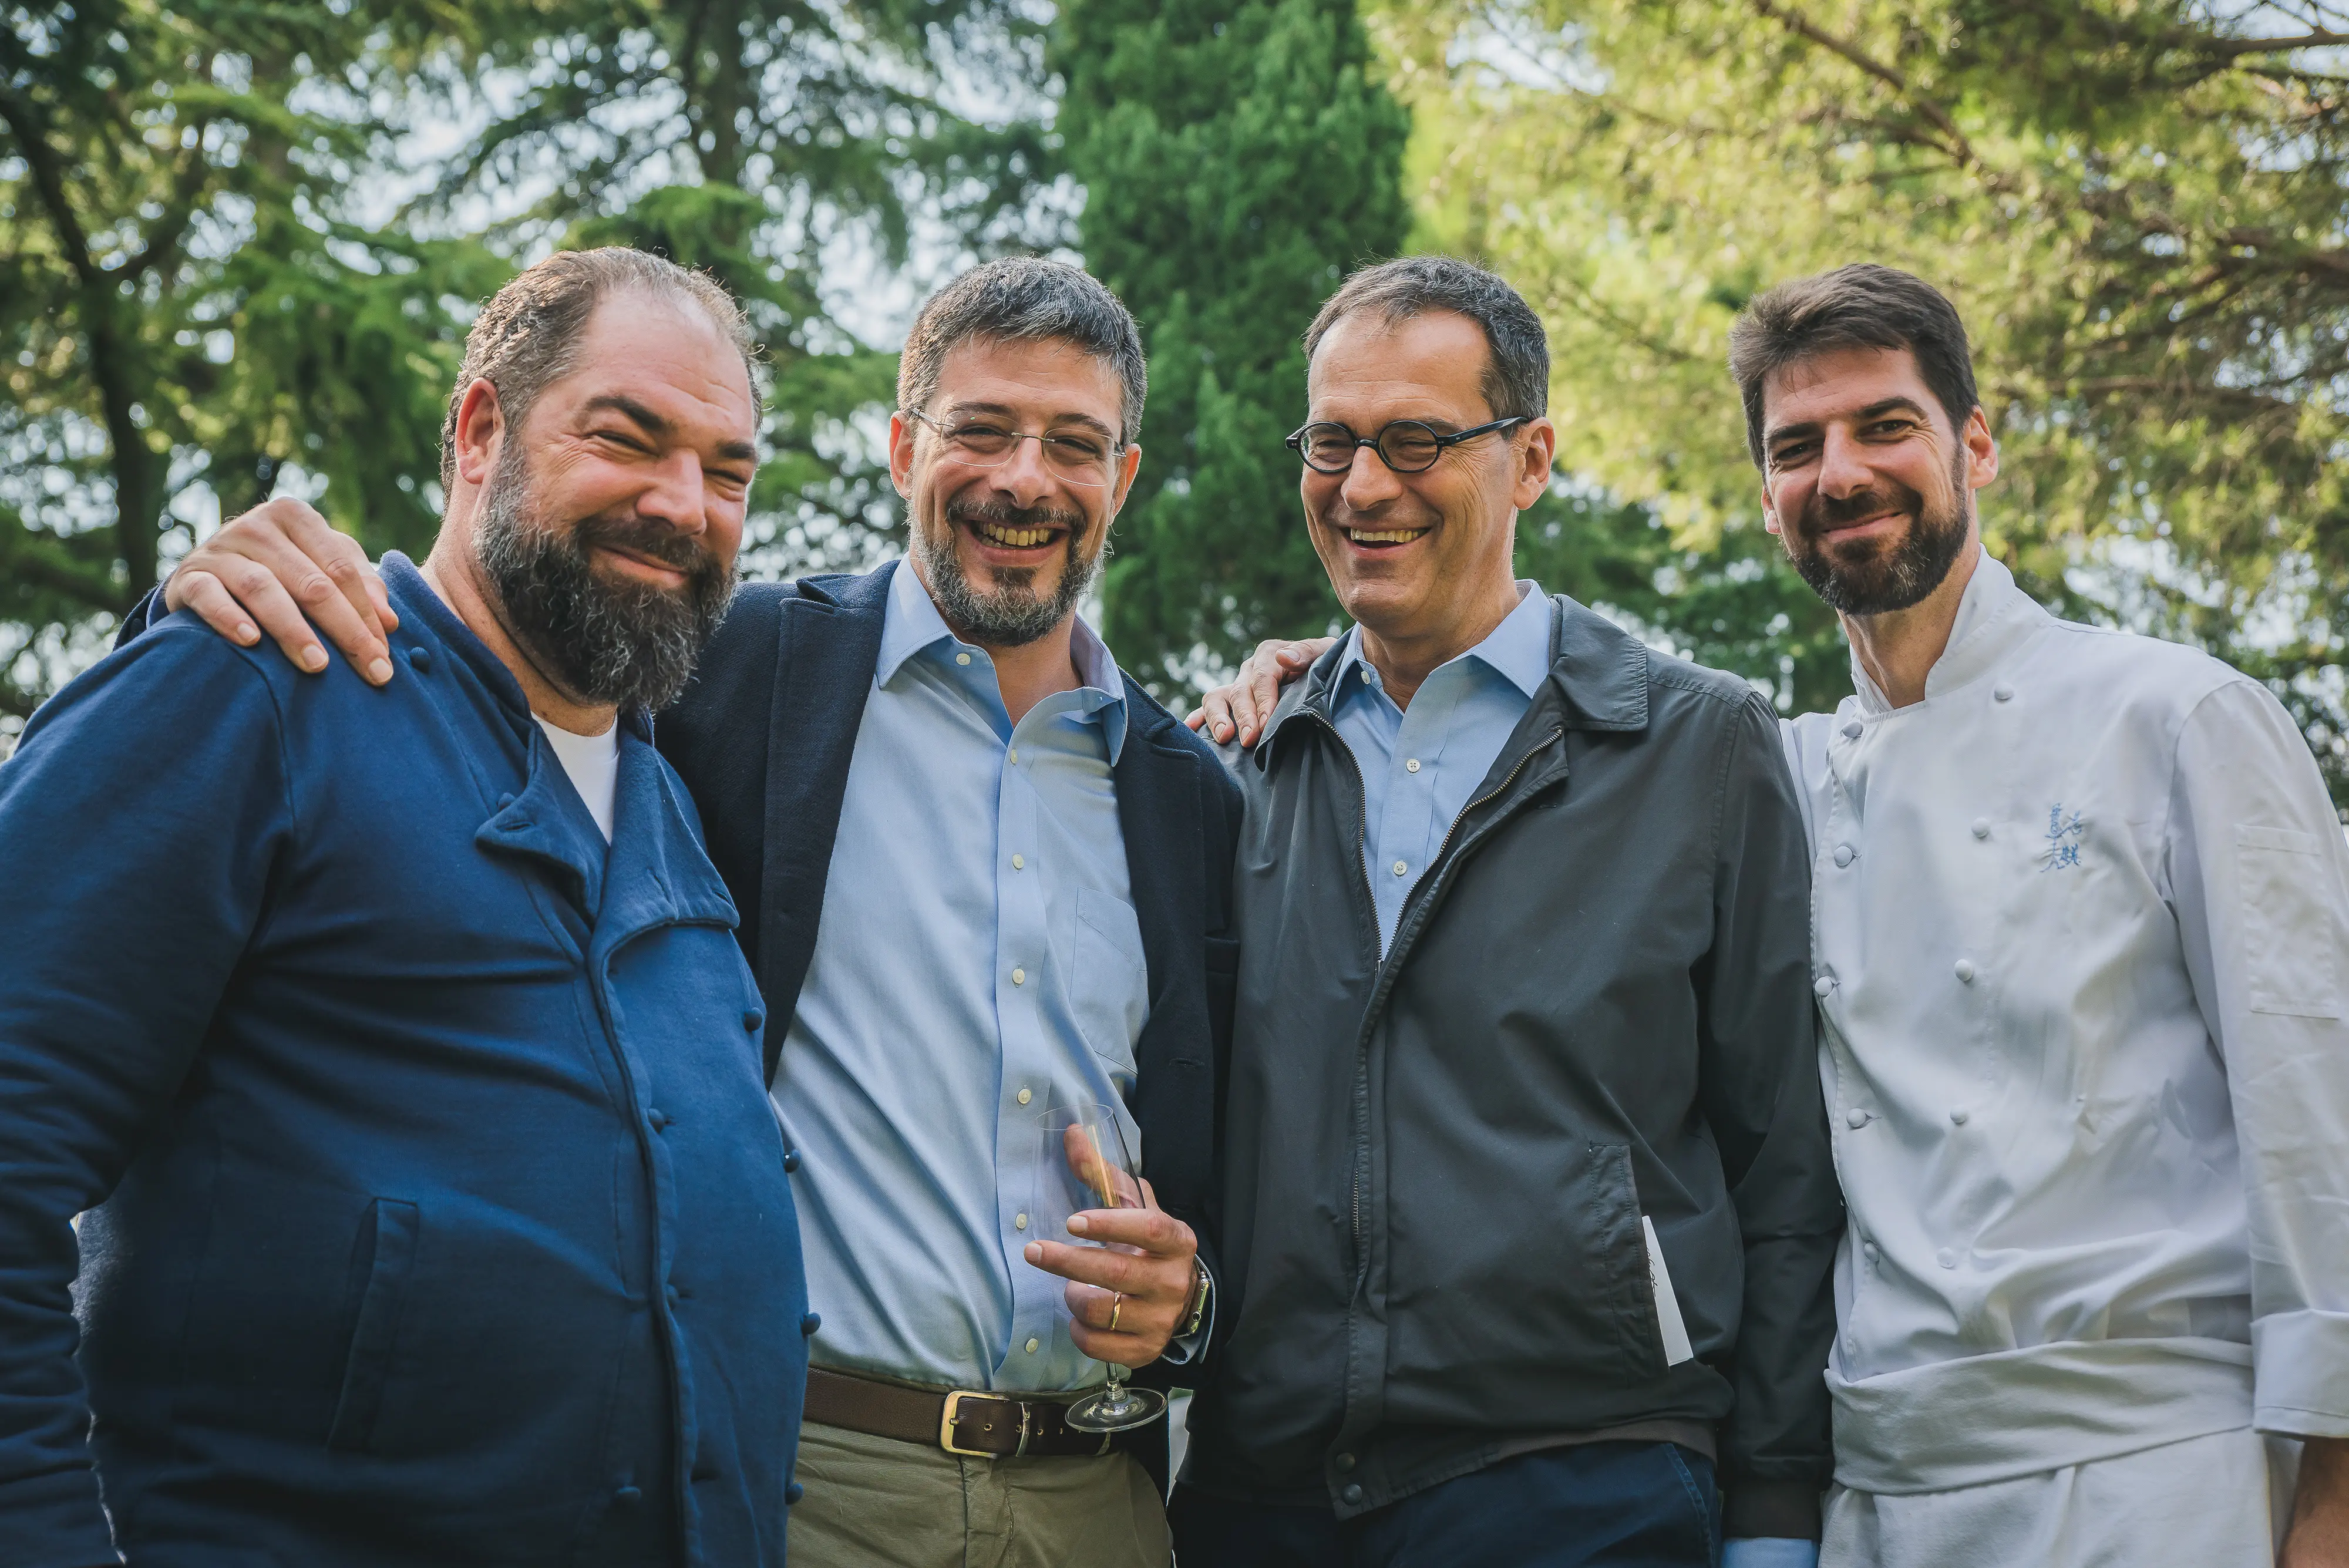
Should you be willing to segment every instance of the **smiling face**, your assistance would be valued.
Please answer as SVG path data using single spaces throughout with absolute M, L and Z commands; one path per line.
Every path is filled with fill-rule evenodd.
M 922 418 L 895 415 L 891 426 L 892 478 L 908 504 L 909 557 L 944 617 L 959 633 L 985 646 L 1015 647 L 1035 641 L 1066 621 L 1098 571 L 1111 524 L 1127 494 L 1141 456 L 1138 445 L 1116 446 L 1123 420 L 1123 388 L 1113 365 L 1066 341 L 971 338 L 947 351 Z
M 1512 566 L 1516 514 L 1537 500 L 1547 482 L 1556 433 L 1547 418 L 1446 448 L 1429 469 L 1414 473 L 1395 473 L 1370 447 L 1358 448 L 1347 472 L 1332 475 L 1304 468 L 1299 489 L 1313 545 L 1346 612 L 1380 639 L 1459 650 L 1474 644 L 1466 631 L 1487 618 L 1494 602 L 1513 603 Z M 1319 341 L 1309 371 L 1309 421 L 1336 422 L 1368 439 L 1396 420 L 1419 421 L 1445 434 L 1485 424 L 1496 418 L 1482 389 L 1490 352 L 1483 329 L 1469 317 L 1441 309 L 1390 322 L 1373 308 L 1341 317 Z
M 1972 493 L 1997 476 L 1997 452 L 1982 409 L 1971 410 L 1962 426 L 1953 423 L 1921 376 L 1914 355 L 1905 349 L 1839 348 L 1795 361 L 1764 380 L 1763 438 L 1766 526 L 1780 535 L 1792 564 L 1827 605 L 1847 615 L 1874 615 L 1909 608 L 1932 594 L 1978 535 Z
M 471 545 L 502 624 L 551 682 L 579 701 L 659 708 L 677 694 L 730 598 L 756 452 L 757 406 L 740 355 L 705 317 L 657 295 L 623 291 L 598 305 L 579 336 L 570 373 L 543 388 L 516 430 L 502 431 Z M 478 397 L 496 397 L 483 381 L 469 391 L 460 428 Z

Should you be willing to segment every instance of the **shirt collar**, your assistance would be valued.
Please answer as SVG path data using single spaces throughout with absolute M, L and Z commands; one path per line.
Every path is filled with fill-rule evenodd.
M 1548 677 L 1552 663 L 1553 604 L 1532 579 L 1521 579 L 1516 584 L 1520 597 L 1517 605 L 1481 642 L 1446 664 L 1474 658 L 1510 682 L 1530 701 Z M 1341 659 L 1332 676 L 1331 688 L 1340 698 L 1352 689 L 1348 678 L 1367 686 L 1371 668 L 1362 654 L 1360 626 L 1350 629 Z
M 1978 556 L 1943 652 L 1927 674 L 1925 694 L 1929 698 L 1951 691 L 1986 673 L 2006 653 L 2054 618 L 2017 586 L 2010 569 L 1977 544 Z M 1854 689 L 1864 713 L 1889 712 L 1891 705 L 1868 674 L 1854 649 L 1852 660 Z
M 987 658 L 984 649 L 958 639 L 945 621 L 911 564 L 901 561 L 891 577 L 875 676 L 877 684 L 886 687 L 907 660 L 935 648 L 943 659 L 949 650 L 968 651 L 977 658 Z M 1116 663 L 1098 634 L 1079 615 L 1071 627 L 1071 659 L 1082 685 L 1074 692 L 1071 717 L 1100 722 L 1109 761 L 1113 767 L 1121 754 L 1128 723 L 1123 681 Z

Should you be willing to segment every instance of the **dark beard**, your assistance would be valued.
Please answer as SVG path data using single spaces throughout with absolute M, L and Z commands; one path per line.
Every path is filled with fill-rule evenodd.
M 995 504 L 954 502 L 945 508 L 946 537 L 931 542 L 917 524 L 909 529 L 911 555 L 925 570 L 928 586 L 943 618 L 975 642 L 990 647 L 1022 647 L 1049 634 L 1071 613 L 1099 573 L 1105 549 L 1082 557 L 1078 552 L 1087 526 L 1082 514 L 1048 506 L 1019 508 Z M 1000 527 L 1060 527 L 1067 529 L 1064 566 L 1050 597 L 1039 597 L 1032 587 L 1038 568 L 999 568 L 993 572 L 998 587 L 982 593 L 965 573 L 955 547 L 955 527 L 959 522 L 986 523 Z
M 657 711 L 675 699 L 690 677 L 698 654 L 721 620 L 734 587 L 734 569 L 698 542 L 655 520 L 597 514 L 565 528 L 541 514 L 518 444 L 502 457 L 473 540 L 476 557 L 487 583 L 498 597 L 507 629 L 531 659 L 566 694 L 583 702 Z M 597 574 L 590 552 L 598 545 L 622 547 L 686 573 L 687 584 L 678 591 Z
M 1963 549 L 1968 535 L 1962 451 L 1951 468 L 1952 501 L 1947 505 L 1929 505 L 1918 493 L 1894 481 L 1884 481 L 1859 494 L 1837 500 L 1815 493 L 1796 532 L 1787 535 L 1788 554 L 1799 575 L 1829 607 L 1848 615 L 1874 615 L 1912 607 L 1940 587 Z M 1906 510 L 1913 520 L 1904 537 L 1888 549 L 1870 542 L 1842 552 L 1814 542 L 1818 529 L 1852 521 L 1889 508 Z

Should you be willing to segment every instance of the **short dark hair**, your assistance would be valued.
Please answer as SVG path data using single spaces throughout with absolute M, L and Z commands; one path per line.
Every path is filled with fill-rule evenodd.
M 1147 388 L 1147 375 L 1140 332 L 1131 314 L 1112 290 L 1078 266 L 1040 257 L 1005 257 L 976 266 L 933 295 L 920 308 L 901 353 L 896 393 L 900 410 L 922 410 L 936 394 L 945 359 L 955 347 L 973 339 L 1000 343 L 1061 341 L 1108 363 L 1119 377 L 1122 388 L 1120 445 L 1130 443 L 1139 435 Z
M 472 324 L 444 420 L 440 478 L 445 491 L 452 484 L 458 414 L 467 389 L 477 379 L 491 381 L 509 428 L 518 429 L 544 389 L 574 369 L 576 347 L 596 306 L 613 294 L 636 290 L 699 310 L 740 355 L 756 400 L 761 395 L 757 348 L 748 321 L 732 296 L 716 280 L 647 252 L 616 246 L 556 253 L 523 270 L 491 297 Z
M 1859 263 L 1779 285 L 1753 298 L 1735 321 L 1730 334 L 1730 367 L 1743 399 L 1750 455 L 1757 468 L 1763 466 L 1764 382 L 1775 370 L 1823 353 L 1847 348 L 1904 349 L 1913 354 L 1927 386 L 1955 426 L 1962 426 L 1980 402 L 1964 326 L 1951 301 L 1930 285 L 1908 272 L 1874 263 Z
M 1464 261 L 1442 256 L 1412 256 L 1372 265 L 1354 272 L 1327 301 L 1302 337 L 1309 363 L 1320 342 L 1341 317 L 1364 310 L 1377 311 L 1391 324 L 1433 311 L 1452 311 L 1475 321 L 1487 339 L 1488 354 L 1480 389 L 1495 418 L 1537 418 L 1546 413 L 1549 368 L 1546 334 L 1539 318 L 1516 290 L 1495 274 Z

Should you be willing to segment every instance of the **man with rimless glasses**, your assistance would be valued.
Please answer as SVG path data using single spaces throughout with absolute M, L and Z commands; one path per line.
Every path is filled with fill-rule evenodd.
M 1730 1535 L 1733 1563 L 1808 1563 L 1831 1463 L 1824 1366 L 1833 1331 L 1831 1270 L 1843 1222 L 1816 1067 L 1804 832 L 1771 708 L 1741 680 L 1660 656 L 1579 604 L 1512 577 L 1515 520 L 1548 485 L 1555 446 L 1541 324 L 1506 283 L 1458 261 L 1413 257 L 1356 273 L 1308 331 L 1309 421 L 1295 433 L 1307 530 L 1353 626 L 1285 695 L 1258 736 L 1219 733 L 1247 800 L 1235 881 L 1242 961 L 1227 1103 L 1219 1341 L 1191 1414 L 1192 1449 L 1172 1511 L 1183 1568 L 1711 1567 Z
M 658 717 L 657 742 L 693 795 L 771 1015 L 768 1079 L 785 1137 L 807 1264 L 811 1372 L 789 1542 L 793 1567 L 1162 1568 L 1168 1561 L 1164 1423 L 1106 1434 L 1072 1428 L 1071 1399 L 1103 1381 L 1104 1360 L 1136 1368 L 1197 1357 L 1213 1324 L 1213 1278 L 1197 1256 L 1213 1177 L 1217 1064 L 1227 1050 L 1236 947 L 1226 929 L 1239 794 L 1212 750 L 1128 680 L 1077 611 L 1136 470 L 1145 374 L 1136 325 L 1111 292 L 1073 266 L 1010 258 L 967 273 L 923 306 L 904 350 L 889 450 L 893 479 L 907 504 L 908 557 L 867 575 L 743 586 L 683 699 Z M 285 588 L 357 553 L 312 513 L 280 504 L 225 528 L 175 573 L 167 591 L 232 636 L 245 612 L 307 669 L 325 654 Z M 1100 1106 L 1140 1161 L 1148 1207 L 1084 1215 L 1086 1248 L 1034 1222 L 1043 1117 Z M 357 669 L 379 658 L 363 608 L 331 595 L 305 601 Z

